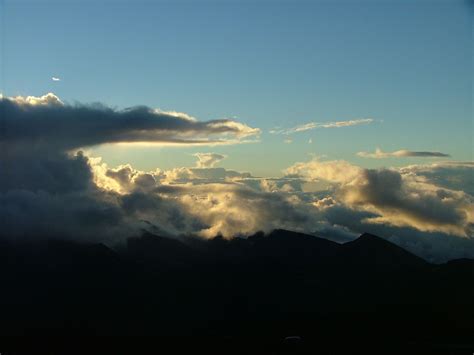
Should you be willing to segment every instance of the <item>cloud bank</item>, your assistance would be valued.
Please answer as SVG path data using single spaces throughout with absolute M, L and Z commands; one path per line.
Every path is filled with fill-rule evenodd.
M 191 234 L 209 238 L 220 234 L 227 238 L 282 228 L 314 234 L 342 242 L 353 239 L 362 232 L 370 232 L 391 240 L 432 261 L 442 261 L 457 257 L 474 257 L 473 227 L 474 223 L 473 184 L 474 162 L 446 162 L 387 169 L 365 169 L 344 161 L 328 161 L 312 160 L 295 164 L 287 169 L 283 178 L 257 178 L 248 173 L 214 167 L 225 156 L 215 153 L 196 153 L 197 166 L 163 170 L 141 171 L 128 164 L 111 168 L 98 157 L 87 156 L 76 148 L 97 144 L 147 139 L 152 142 L 177 142 L 193 145 L 197 142 L 239 142 L 257 134 L 259 130 L 231 120 L 199 121 L 183 113 L 158 111 L 147 108 L 136 108 L 119 111 L 99 105 L 66 105 L 52 93 L 41 97 L 20 97 L 0 100 L 0 114 L 5 125 L 0 137 L 2 146 L 0 184 L 0 237 L 13 239 L 70 238 L 114 244 L 139 234 L 144 230 L 168 236 Z
M 431 232 L 440 232 L 461 237 L 472 237 L 474 229 L 474 200 L 473 196 L 461 190 L 456 190 L 436 185 L 431 180 L 420 178 L 414 174 L 402 169 L 364 169 L 343 161 L 320 162 L 319 159 L 304 163 L 299 163 L 287 169 L 287 174 L 300 176 L 315 180 L 325 180 L 333 183 L 334 189 L 334 196 L 345 206 L 357 211 L 368 212 L 375 216 L 364 218 L 364 223 L 377 224 L 384 224 L 399 227 L 410 227 L 420 231 Z
M 4 116 L 4 125 L 8 128 L 1 132 L 0 140 L 9 146 L 10 150 L 15 149 L 19 151 L 26 148 L 31 149 L 64 151 L 107 143 L 136 143 L 159 144 L 202 145 L 234 144 L 242 142 L 244 138 L 254 137 L 259 134 L 260 130 L 230 119 L 222 119 L 206 121 L 198 121 L 188 115 L 175 112 L 166 112 L 143 106 L 134 107 L 122 110 L 113 109 L 100 104 L 90 105 L 66 105 L 52 93 L 40 97 L 25 97 L 5 98 L 0 101 L 0 110 Z

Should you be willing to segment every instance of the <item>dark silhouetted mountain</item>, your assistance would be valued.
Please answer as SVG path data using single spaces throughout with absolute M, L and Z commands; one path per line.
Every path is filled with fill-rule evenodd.
M 340 245 L 329 240 L 308 235 L 279 229 L 272 232 L 267 236 L 260 235 L 256 236 L 252 236 L 247 239 L 251 246 L 250 250 L 256 258 L 262 260 L 288 264 L 302 264 L 325 263 L 331 263 L 333 258 L 336 256 L 340 248 Z
M 358 266 L 364 266 L 381 268 L 386 269 L 394 269 L 416 267 L 422 267 L 427 266 L 427 262 L 404 249 L 382 238 L 368 233 L 364 233 L 358 238 L 353 241 L 348 242 L 342 245 L 344 249 L 344 257 L 346 261 Z
M 434 265 L 377 236 L 366 234 L 351 242 L 340 244 L 310 235 L 282 230 L 275 230 L 267 235 L 258 233 L 247 238 L 226 239 L 219 237 L 207 241 L 191 237 L 174 239 L 147 234 L 128 240 L 126 244 L 113 250 L 101 244 L 83 244 L 58 240 L 33 243 L 0 242 L 0 300 L 1 312 L 0 335 L 52 336 L 61 335 L 198 335 L 221 339 L 241 339 L 237 344 L 245 344 L 244 337 L 256 335 L 283 339 L 291 335 L 298 335 L 315 346 L 329 345 L 333 348 L 354 342 L 363 345 L 387 342 L 407 353 L 407 346 L 415 344 L 418 354 L 424 349 L 438 349 L 436 344 L 446 344 L 451 352 L 452 344 L 471 345 L 474 329 L 474 260 L 454 260 L 442 265 Z M 346 342 L 337 341 L 343 335 Z
M 145 264 L 151 264 L 163 267 L 169 266 L 174 267 L 182 266 L 188 264 L 193 263 L 199 254 L 199 251 L 190 247 L 178 240 L 166 237 L 157 236 L 147 233 L 146 233 L 140 237 L 130 238 L 127 240 L 126 255 L 132 260 Z

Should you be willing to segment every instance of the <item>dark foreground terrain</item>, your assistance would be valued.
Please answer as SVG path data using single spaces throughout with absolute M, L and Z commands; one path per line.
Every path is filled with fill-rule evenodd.
M 68 354 L 151 354 L 184 352 L 189 353 L 251 354 L 310 353 L 361 353 L 472 354 L 474 350 L 474 261 L 465 259 L 435 266 L 376 236 L 365 234 L 356 240 L 342 245 L 321 238 L 277 229 L 269 235 L 258 234 L 245 239 L 202 241 L 188 237 L 182 241 L 150 235 L 129 239 L 126 246 L 113 250 L 100 244 L 88 245 L 62 241 L 20 244 L 2 242 L 0 246 L 0 353 L 5 354 L 27 353 Z

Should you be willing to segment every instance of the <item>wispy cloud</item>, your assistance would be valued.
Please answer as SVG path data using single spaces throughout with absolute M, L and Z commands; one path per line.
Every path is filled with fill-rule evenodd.
M 287 135 L 306 131 L 315 129 L 326 128 L 338 128 L 352 126 L 369 124 L 375 121 L 371 118 L 365 118 L 363 119 L 359 119 L 343 121 L 336 121 L 323 123 L 317 122 L 311 122 L 290 128 L 284 129 L 274 129 L 269 131 L 269 133 L 274 134 L 282 134 Z
M 53 76 L 51 79 L 53 81 L 58 82 L 56 81 L 61 81 L 61 78 Z
M 410 157 L 431 158 L 450 157 L 450 155 L 445 153 L 428 151 L 418 151 L 400 150 L 392 152 L 385 152 L 378 148 L 374 153 L 366 152 L 357 152 L 357 156 L 365 158 L 383 159 L 384 158 L 403 158 Z

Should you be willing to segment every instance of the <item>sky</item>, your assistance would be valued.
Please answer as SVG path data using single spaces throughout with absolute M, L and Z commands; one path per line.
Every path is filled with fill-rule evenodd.
M 321 236 L 344 243 L 365 232 L 376 234 L 430 261 L 439 262 L 462 257 L 474 258 L 473 55 L 473 6 L 471 1 L 442 0 L 316 1 L 44 1 L 0 0 L 0 238 L 29 239 L 50 237 L 99 242 L 112 246 L 144 231 L 170 237 L 192 235 L 203 238 L 244 236 L 280 228 Z
M 51 91 L 66 102 L 100 103 L 119 108 L 141 105 L 186 113 L 202 120 L 233 118 L 262 130 L 258 142 L 218 147 L 136 147 L 123 149 L 109 146 L 96 147 L 92 150 L 112 164 L 132 163 L 142 169 L 169 168 L 193 164 L 196 152 L 216 152 L 228 156 L 222 165 L 261 176 L 280 176 L 285 167 L 313 156 L 347 160 L 366 167 L 402 165 L 408 160 L 396 158 L 368 159 L 357 156 L 357 152 L 394 151 L 401 150 L 442 152 L 459 161 L 473 160 L 472 93 L 472 19 L 467 1 L 152 1 L 18 1 L 2 0 L 1 4 L 2 20 L 2 67 L 1 90 L 5 96 L 43 95 Z M 270 130 L 287 129 L 313 122 L 321 123 L 370 119 L 372 123 L 339 128 L 318 128 L 288 135 L 270 134 Z M 419 163 L 427 159 L 409 158 L 409 163 Z

